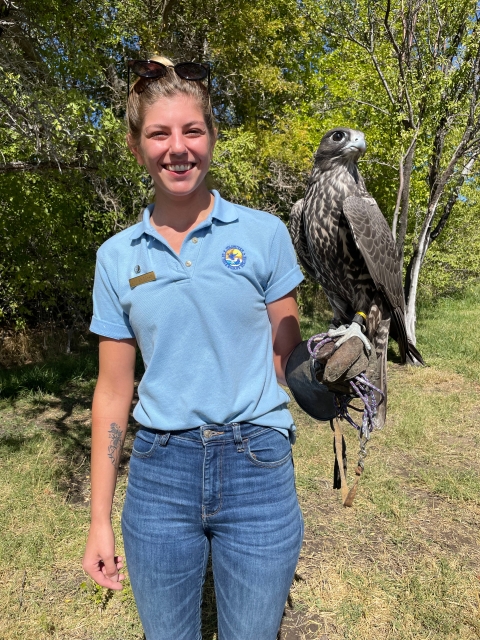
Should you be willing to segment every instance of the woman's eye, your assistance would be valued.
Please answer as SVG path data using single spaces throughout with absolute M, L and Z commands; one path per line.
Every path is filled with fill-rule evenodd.
M 165 132 L 161 131 L 156 131 L 151 133 L 146 137 L 150 138 L 157 139 L 163 139 L 167 137 L 167 135 Z
M 332 136 L 333 141 L 337 142 L 341 141 L 344 137 L 344 133 L 340 132 L 335 132 Z

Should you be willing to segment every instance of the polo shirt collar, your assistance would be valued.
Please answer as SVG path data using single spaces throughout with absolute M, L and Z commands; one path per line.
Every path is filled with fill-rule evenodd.
M 214 206 L 207 220 L 210 220 L 214 218 L 225 223 L 229 223 L 238 220 L 238 211 L 235 205 L 221 198 L 220 194 L 216 190 L 212 190 L 215 199 L 214 202 Z M 154 208 L 154 204 L 149 204 L 144 211 L 142 221 L 138 223 L 133 231 L 131 238 L 133 240 L 140 238 L 145 233 L 148 235 L 154 235 L 155 231 L 150 222 L 150 218 Z
M 233 204 L 221 198 L 220 194 L 215 190 L 211 190 L 215 198 L 214 205 L 213 209 L 210 215 L 211 217 L 226 223 L 233 222 L 238 220 L 238 211 L 237 207 Z

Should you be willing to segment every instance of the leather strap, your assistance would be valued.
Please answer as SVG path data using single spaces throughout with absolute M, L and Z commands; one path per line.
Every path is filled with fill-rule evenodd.
M 340 425 L 339 419 L 335 417 L 334 432 L 336 456 L 340 474 L 341 484 L 342 504 L 346 507 L 351 507 L 355 498 L 359 482 L 360 477 L 363 471 L 362 467 L 359 464 L 355 470 L 356 478 L 351 489 L 349 490 L 347 483 L 342 457 L 342 442 L 343 436 Z

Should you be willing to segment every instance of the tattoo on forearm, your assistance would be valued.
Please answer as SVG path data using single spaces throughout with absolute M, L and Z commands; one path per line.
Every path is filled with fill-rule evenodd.
M 122 439 L 122 431 L 118 424 L 112 422 L 108 434 L 111 442 L 108 447 L 108 456 L 114 466 L 118 468 L 118 464 L 120 456 Z

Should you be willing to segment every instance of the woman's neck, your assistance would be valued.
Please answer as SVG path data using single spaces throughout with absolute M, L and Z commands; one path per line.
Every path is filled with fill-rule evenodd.
M 205 186 L 196 190 L 191 194 L 179 197 L 172 196 L 161 192 L 157 192 L 155 206 L 151 218 L 151 223 L 157 230 L 161 231 L 166 228 L 181 234 L 186 233 L 208 217 L 214 206 L 214 197 Z

